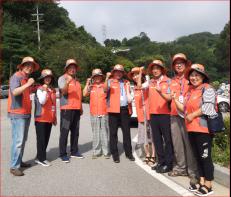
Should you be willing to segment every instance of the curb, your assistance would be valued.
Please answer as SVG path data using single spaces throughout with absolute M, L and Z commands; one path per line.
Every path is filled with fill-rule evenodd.
M 214 181 L 228 188 L 230 188 L 230 170 L 227 168 L 221 166 L 217 164 L 214 164 Z M 144 157 L 144 151 L 143 147 L 139 147 L 135 146 L 135 149 L 136 153 L 140 159 L 141 158 Z
M 230 169 L 223 167 L 217 164 L 214 164 L 214 178 L 215 182 L 216 182 L 228 188 L 230 187 Z

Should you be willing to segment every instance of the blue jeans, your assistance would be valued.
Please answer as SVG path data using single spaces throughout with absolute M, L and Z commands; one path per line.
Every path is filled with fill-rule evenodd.
M 22 159 L 24 151 L 25 143 L 27 139 L 30 122 L 30 118 L 11 118 L 12 132 L 12 137 L 11 156 L 11 169 L 15 169 L 19 168 L 22 161 Z

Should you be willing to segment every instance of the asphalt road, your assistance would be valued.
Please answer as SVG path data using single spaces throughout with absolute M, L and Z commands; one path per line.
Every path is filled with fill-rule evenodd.
M 123 151 L 121 130 L 119 133 L 119 144 L 118 146 L 121 154 L 120 157 L 121 161 L 119 164 L 115 164 L 111 159 L 107 160 L 101 157 L 95 160 L 91 158 L 92 152 L 91 148 L 92 144 L 92 135 L 89 114 L 89 106 L 84 104 L 84 113 L 81 118 L 80 129 L 79 147 L 80 151 L 85 157 L 84 159 L 74 159 L 72 158 L 70 163 L 62 163 L 58 157 L 59 153 L 58 149 L 59 129 L 59 125 L 53 127 L 50 140 L 47 151 L 47 159 L 52 162 L 52 166 L 46 167 L 34 164 L 34 160 L 36 153 L 36 140 L 34 122 L 32 118 L 29 133 L 28 140 L 26 144 L 24 157 L 23 160 L 32 164 L 32 167 L 24 171 L 25 176 L 21 177 L 15 177 L 9 173 L 9 169 L 11 138 L 11 127 L 9 119 L 7 117 L 7 100 L 3 99 L 1 102 L 1 191 L 0 195 L 3 196 L 58 196 L 78 196 L 82 195 L 124 196 L 176 196 L 180 195 L 175 190 L 171 189 L 162 182 L 150 175 L 135 163 L 126 159 Z M 133 138 L 136 134 L 137 130 L 132 128 L 131 133 Z

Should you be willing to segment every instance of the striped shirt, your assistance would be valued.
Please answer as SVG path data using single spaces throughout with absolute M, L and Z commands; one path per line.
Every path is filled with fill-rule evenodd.
M 216 109 L 215 111 L 216 97 L 216 93 L 214 89 L 212 88 L 207 88 L 209 89 L 205 89 L 205 91 L 203 93 L 203 97 L 202 112 L 204 115 L 213 116 L 217 114 Z

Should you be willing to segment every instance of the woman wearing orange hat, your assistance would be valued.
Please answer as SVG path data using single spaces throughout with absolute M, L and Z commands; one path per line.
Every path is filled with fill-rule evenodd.
M 128 78 L 132 80 L 135 84 L 134 91 L 134 96 L 137 115 L 138 121 L 138 140 L 137 144 L 140 145 L 144 145 L 144 149 L 146 156 L 144 160 L 145 163 L 151 166 L 153 166 L 155 162 L 155 151 L 154 144 L 152 140 L 152 137 L 150 123 L 149 105 L 148 92 L 149 92 L 148 87 L 148 81 L 146 81 L 144 69 L 143 67 L 134 67 L 128 74 Z M 150 154 L 150 149 L 151 149 L 151 153 Z M 149 144 L 151 144 L 151 147 L 150 146 Z
M 190 184 L 189 190 L 194 191 L 197 196 L 205 196 L 209 195 L 213 193 L 212 186 L 212 181 L 214 178 L 214 168 L 211 155 L 212 141 L 212 136 L 209 132 L 206 116 L 216 116 L 217 114 L 215 107 L 216 100 L 215 99 L 216 94 L 214 89 L 209 85 L 209 78 L 205 71 L 204 66 L 200 64 L 193 64 L 188 72 L 187 71 L 186 77 L 189 81 L 190 85 L 189 89 L 184 99 L 184 103 L 179 102 L 179 100 L 175 93 L 171 95 L 177 107 L 180 111 L 184 112 L 186 128 L 188 132 L 190 141 L 193 151 L 195 157 L 197 161 L 198 166 L 198 170 L 200 178 L 200 183 L 196 184 Z
M 170 124 L 170 112 L 169 105 L 170 85 L 171 81 L 166 75 L 166 69 L 161 60 L 154 60 L 148 67 L 149 73 L 154 77 L 150 80 L 149 89 L 149 106 L 150 104 L 149 110 L 151 117 L 151 122 L 152 134 L 156 152 L 157 154 L 158 164 L 151 169 L 156 171 L 158 173 L 164 173 L 168 172 L 172 170 L 173 158 L 173 152 L 171 135 Z
M 24 174 L 20 169 L 20 167 L 29 167 L 32 165 L 22 162 L 23 152 L 24 154 L 24 149 L 27 138 L 31 117 L 31 111 L 32 107 L 31 102 L 30 95 L 32 92 L 32 87 L 34 83 L 34 79 L 28 77 L 31 73 L 39 69 L 39 65 L 36 63 L 32 57 L 24 57 L 21 63 L 17 67 L 19 70 L 11 76 L 10 81 L 10 85 L 8 101 L 8 115 L 11 121 L 12 129 L 12 140 L 11 157 L 11 161 L 10 172 L 15 176 L 23 176 Z
M 54 81 L 54 77 L 52 71 L 49 69 L 46 69 L 42 70 L 40 78 L 41 84 L 38 88 L 35 97 L 34 102 L 35 100 L 35 122 L 37 141 L 37 155 L 35 161 L 35 163 L 39 164 L 43 166 L 49 166 L 51 165 L 49 161 L 47 161 L 46 156 L 46 150 L 49 140 L 52 127 L 52 124 L 55 125 L 57 124 L 56 115 L 56 93 L 55 88 L 53 88 Z
M 105 89 L 107 92 L 108 97 L 107 98 L 107 110 L 109 114 L 110 148 L 114 163 L 118 163 L 120 162 L 118 150 L 117 146 L 118 140 L 118 130 L 120 124 L 123 135 L 123 142 L 125 154 L 130 161 L 134 161 L 135 159 L 132 154 L 131 138 L 130 131 L 130 126 L 129 122 L 131 111 L 131 104 L 130 85 L 129 81 L 124 79 L 125 72 L 123 66 L 117 63 L 114 67 L 111 73 L 107 73 L 105 84 Z
M 173 170 L 167 174 L 170 176 L 185 176 L 189 175 L 192 184 L 197 182 L 197 166 L 195 160 L 186 130 L 185 126 L 184 115 L 176 108 L 175 102 L 171 102 L 171 130 L 172 138 L 174 153 L 174 161 Z M 183 102 L 185 93 L 188 91 L 189 86 L 188 81 L 185 77 L 185 73 L 187 69 L 191 66 L 191 63 L 183 53 L 178 53 L 173 56 L 172 63 L 172 67 L 175 73 L 175 77 L 171 81 L 171 92 L 176 94 L 180 102 Z
M 105 91 L 104 76 L 102 73 L 101 69 L 93 69 L 91 78 L 87 79 L 87 82 L 85 87 L 83 91 L 83 96 L 90 96 L 90 105 L 91 123 L 93 135 L 93 141 L 92 145 L 93 149 L 93 154 L 92 158 L 95 159 L 102 155 L 103 154 L 106 159 L 110 159 L 109 153 L 108 140 L 109 142 L 108 136 L 109 132 L 108 123 L 108 119 L 106 101 L 106 97 L 107 95 Z

